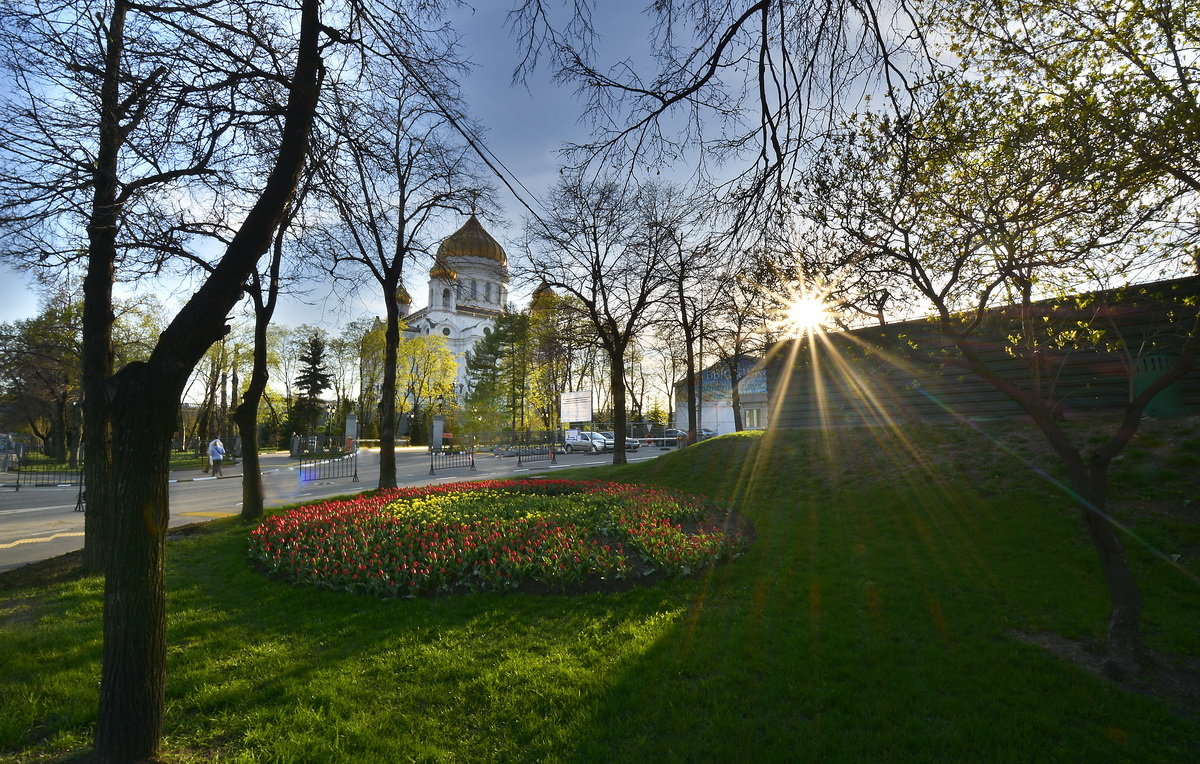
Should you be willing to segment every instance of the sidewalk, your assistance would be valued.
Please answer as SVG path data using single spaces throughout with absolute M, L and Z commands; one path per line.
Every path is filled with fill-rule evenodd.
M 260 470 L 264 474 L 292 467 L 297 461 L 286 451 L 271 451 L 260 453 Z M 205 471 L 201 466 L 197 468 L 171 470 L 169 474 L 169 482 L 176 483 L 219 479 Z M 241 460 L 223 463 L 220 479 L 241 478 L 243 474 L 243 464 Z

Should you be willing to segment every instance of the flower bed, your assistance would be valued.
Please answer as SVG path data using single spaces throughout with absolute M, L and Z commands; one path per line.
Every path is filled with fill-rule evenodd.
M 739 553 L 748 541 L 745 533 L 734 528 L 730 514 L 701 497 L 649 487 L 595 481 L 529 480 L 474 482 L 394 490 L 347 501 L 330 501 L 302 507 L 266 519 L 251 534 L 249 556 L 270 574 L 297 583 L 383 596 L 409 596 L 450 592 L 524 588 L 563 591 L 616 588 L 667 576 L 683 576 Z

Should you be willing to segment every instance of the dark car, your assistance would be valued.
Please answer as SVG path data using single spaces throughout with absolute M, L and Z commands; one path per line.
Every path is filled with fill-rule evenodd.
M 674 438 L 682 442 L 687 440 L 689 431 L 675 428 L 669 428 L 663 432 L 663 438 Z M 704 440 L 716 436 L 715 431 L 702 427 L 697 432 L 697 440 Z

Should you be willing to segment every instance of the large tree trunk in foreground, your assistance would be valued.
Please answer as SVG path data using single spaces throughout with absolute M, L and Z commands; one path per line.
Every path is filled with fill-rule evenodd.
M 105 587 L 104 647 L 95 753 L 98 760 L 121 762 L 155 759 L 158 753 L 165 699 L 166 630 L 164 566 L 168 505 L 169 441 L 187 379 L 208 348 L 228 331 L 225 318 L 242 296 L 243 285 L 269 247 L 295 189 L 306 157 L 318 97 L 321 60 L 319 48 L 320 0 L 303 0 L 300 21 L 300 45 L 294 75 L 290 86 L 278 156 L 259 197 L 213 271 L 165 329 L 147 362 L 131 364 L 111 378 L 114 460 L 113 471 L 113 544 Z
M 95 746 L 99 759 L 107 761 L 132 761 L 157 756 L 165 703 L 166 612 L 165 607 L 165 537 L 169 514 L 168 483 L 169 443 L 181 386 L 166 386 L 149 376 L 143 364 L 127 367 L 117 376 L 118 390 L 111 407 L 115 437 L 112 476 L 113 495 L 120 498 L 120 511 L 112 513 L 112 541 L 115 547 L 108 566 L 105 591 L 103 672 Z
M 116 246 L 120 211 L 117 203 L 119 151 L 122 143 L 119 81 L 128 4 L 122 0 L 114 4 L 105 39 L 105 72 L 100 97 L 99 141 L 93 174 L 93 197 L 88 227 L 87 272 L 84 279 L 83 329 L 81 358 L 84 407 L 84 484 L 85 488 L 84 567 L 91 572 L 101 572 L 111 549 L 110 528 L 113 513 L 109 489 L 111 446 L 106 384 L 113 371 L 112 332 L 113 317 L 112 286 L 115 279 Z

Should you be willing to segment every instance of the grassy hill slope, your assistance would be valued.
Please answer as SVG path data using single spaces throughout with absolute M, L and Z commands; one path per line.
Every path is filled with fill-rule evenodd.
M 453 598 L 386 601 L 288 586 L 259 577 L 244 563 L 247 527 L 221 520 L 211 533 L 171 543 L 168 756 L 177 761 L 464 761 L 1069 760 L 1179 761 L 1200 756 L 1200 718 L 1183 693 L 1164 698 L 1130 691 L 1045 648 L 1059 637 L 1086 650 L 1103 634 L 1107 605 L 1097 565 L 1068 496 L 1055 483 L 1054 466 L 1037 439 L 1021 428 L 997 424 L 982 432 L 954 428 L 726 436 L 640 464 L 578 471 L 576 476 L 659 483 L 718 497 L 753 519 L 758 539 L 744 557 L 695 577 L 622 593 L 576 597 L 481 594 Z M 100 649 L 100 581 L 87 578 L 0 594 L 0 759 L 35 760 L 84 750 L 94 718 Z M 1200 658 L 1197 495 L 1200 449 L 1193 422 L 1152 423 L 1119 466 L 1114 510 L 1129 527 L 1129 549 L 1146 593 L 1145 631 L 1148 647 L 1178 663 Z

